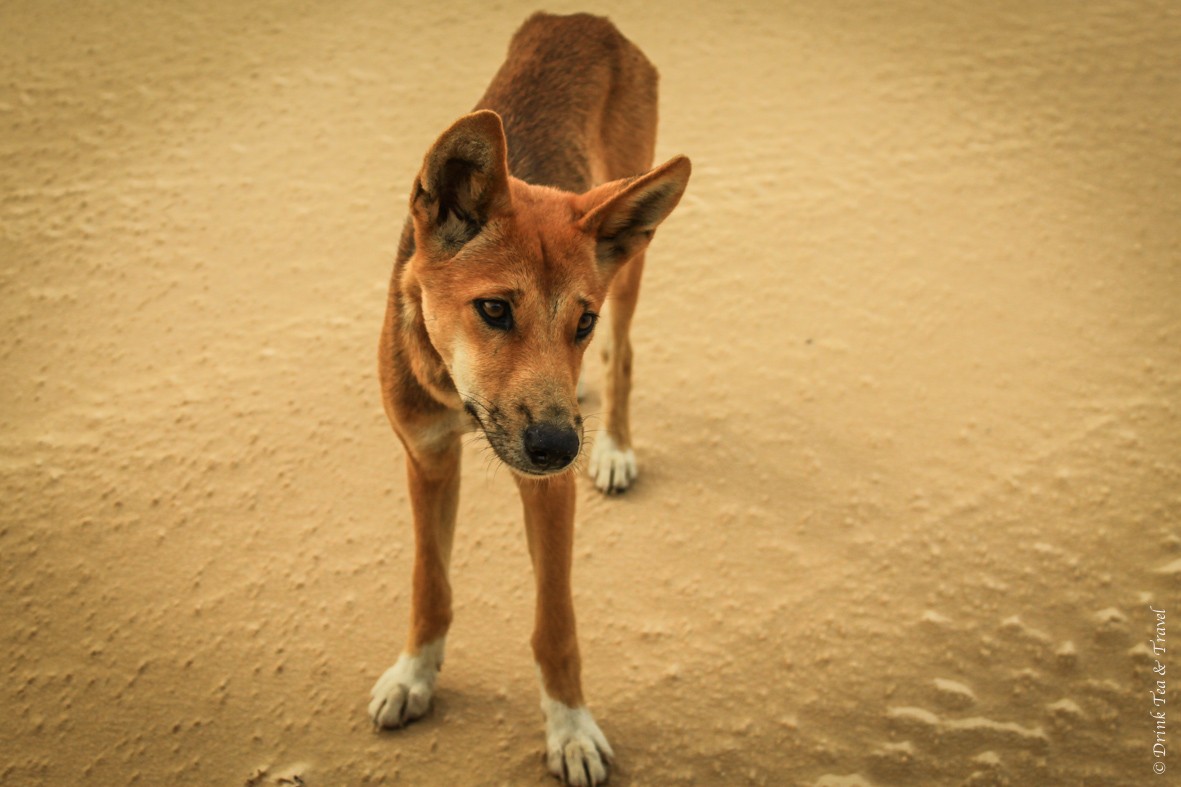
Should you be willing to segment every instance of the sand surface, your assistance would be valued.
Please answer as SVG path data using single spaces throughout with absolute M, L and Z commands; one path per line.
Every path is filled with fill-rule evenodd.
M 575 587 L 588 700 L 619 757 L 613 785 L 1140 785 L 1181 783 L 1173 648 L 1166 653 L 1168 772 L 1153 774 L 1153 606 L 1166 611 L 1166 636 L 1181 637 L 1181 13 L 1175 3 L 558 3 L 548 8 L 608 13 L 663 71 L 660 159 L 685 152 L 696 166 L 687 196 L 653 243 L 635 333 L 638 377 L 632 412 L 642 479 L 625 497 L 606 500 L 581 481 Z M 0 12 L 0 783 L 8 785 L 359 785 L 545 785 L 542 726 L 529 643 L 533 588 L 515 491 L 507 472 L 469 448 L 454 563 L 455 620 L 433 715 L 402 733 L 374 733 L 364 712 L 371 683 L 398 654 L 406 627 L 411 540 L 401 451 L 381 412 L 374 360 L 389 271 L 412 177 L 434 136 L 476 101 L 532 3 L 5 2 Z

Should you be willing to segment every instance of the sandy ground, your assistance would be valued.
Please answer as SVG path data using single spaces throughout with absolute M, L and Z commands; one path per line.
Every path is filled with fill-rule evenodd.
M 607 12 L 663 71 L 660 159 L 683 151 L 696 162 L 690 190 L 653 245 L 635 335 L 638 380 L 633 409 L 642 480 L 622 499 L 603 499 L 582 479 L 575 587 L 589 701 L 620 758 L 614 785 L 1140 785 L 1177 783 L 1174 649 L 1166 651 L 1167 772 L 1153 773 L 1153 608 L 1166 610 L 1165 637 L 1181 636 L 1181 156 L 1181 14 L 1172 2 L 1039 3 L 560 3 L 549 9 Z M 6 2 L 0 9 L 0 775 L 3 785 L 268 784 L 546 785 L 541 718 L 528 642 L 533 593 L 517 498 L 507 473 L 469 449 L 454 566 L 456 619 L 434 714 L 403 733 L 374 733 L 364 713 L 370 685 L 399 652 L 406 623 L 411 545 L 401 452 L 381 412 L 374 359 L 390 266 L 412 176 L 434 136 L 475 102 L 531 4 L 258 3 Z

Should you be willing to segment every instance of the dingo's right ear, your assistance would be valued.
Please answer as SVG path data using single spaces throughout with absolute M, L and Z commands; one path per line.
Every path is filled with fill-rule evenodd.
M 436 251 L 436 256 L 450 257 L 477 234 L 495 213 L 507 211 L 510 206 L 506 141 L 500 116 L 493 111 L 483 110 L 462 117 L 442 134 L 426 155 L 411 196 L 411 212 L 415 221 L 417 245 Z

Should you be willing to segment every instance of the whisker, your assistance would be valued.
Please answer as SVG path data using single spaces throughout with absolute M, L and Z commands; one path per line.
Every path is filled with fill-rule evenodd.
M 486 480 L 490 482 L 494 482 L 496 473 L 499 468 L 503 463 L 499 460 L 499 456 L 493 450 L 486 455 L 484 471 Z
M 494 404 L 488 399 L 477 393 L 470 391 L 462 391 L 457 389 L 457 391 L 465 402 L 474 404 L 484 409 L 485 412 L 489 414 L 496 409 Z
M 582 418 L 584 423 L 588 421 L 597 421 L 603 419 L 603 413 L 600 411 L 594 411 L 596 412 L 586 413 L 582 414 Z

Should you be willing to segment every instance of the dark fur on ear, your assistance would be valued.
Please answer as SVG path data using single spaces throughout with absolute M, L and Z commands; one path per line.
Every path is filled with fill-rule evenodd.
M 478 234 L 492 217 L 510 208 L 505 135 L 500 117 L 494 111 L 484 110 L 462 117 L 443 133 L 427 153 L 411 196 L 411 211 L 415 221 L 417 241 L 421 247 L 434 250 L 441 256 L 451 256 Z
M 639 177 L 610 182 L 591 190 L 579 198 L 584 214 L 577 225 L 584 231 L 593 234 L 596 240 L 596 253 L 600 263 L 606 265 L 620 265 L 633 257 L 645 248 L 652 237 L 656 228 L 671 212 L 681 199 L 691 173 L 690 159 L 678 156 Z

